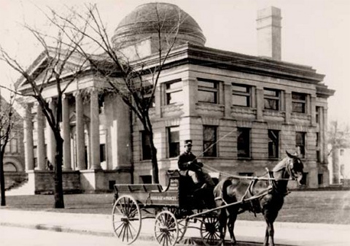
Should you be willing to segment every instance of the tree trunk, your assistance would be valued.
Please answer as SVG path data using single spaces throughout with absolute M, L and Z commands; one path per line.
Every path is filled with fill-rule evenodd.
M 0 148 L 0 178 L 1 194 L 1 206 L 6 206 L 5 189 L 5 181 L 3 165 L 3 153 Z
M 151 140 L 151 151 L 152 169 L 152 175 L 153 183 L 155 184 L 159 184 L 159 171 L 157 159 L 157 150 L 154 145 L 153 142 L 153 140 Z
M 339 160 L 339 150 L 338 148 L 334 148 L 332 152 L 332 183 L 335 184 L 339 184 L 340 182 L 340 177 Z
M 62 181 L 62 174 L 63 154 L 63 140 L 60 136 L 57 141 L 56 150 L 55 160 L 56 162 L 54 176 L 54 184 L 55 182 L 54 189 L 54 197 L 55 201 L 54 208 L 64 208 L 63 188 Z

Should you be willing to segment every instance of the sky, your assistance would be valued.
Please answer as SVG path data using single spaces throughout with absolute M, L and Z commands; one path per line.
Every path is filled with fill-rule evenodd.
M 282 14 L 282 61 L 290 62 L 313 67 L 318 73 L 326 75 L 324 82 L 330 89 L 336 90 L 335 95 L 328 100 L 328 120 L 337 120 L 342 123 L 350 125 L 350 0 L 214 0 L 161 0 L 177 5 L 194 18 L 202 29 L 207 41 L 205 46 L 251 55 L 257 55 L 256 19 L 258 10 L 270 6 L 280 7 Z M 40 46 L 35 43 L 32 35 L 24 30 L 21 24 L 27 23 L 40 29 L 45 26 L 46 20 L 40 10 L 48 7 L 59 10 L 73 6 L 78 7 L 86 3 L 96 3 L 111 36 L 121 19 L 139 5 L 156 1 L 137 0 L 30 0 L 0 0 L 0 44 L 26 68 L 38 55 L 41 51 Z M 11 85 L 19 76 L 0 61 L 0 85 Z M 7 93 L 2 90 L 2 94 Z

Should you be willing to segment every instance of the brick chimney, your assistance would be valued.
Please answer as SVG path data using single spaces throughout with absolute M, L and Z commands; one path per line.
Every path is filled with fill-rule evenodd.
M 267 57 L 280 61 L 281 59 L 281 10 L 278 8 L 272 6 L 258 11 L 257 24 L 257 28 L 258 56 Z

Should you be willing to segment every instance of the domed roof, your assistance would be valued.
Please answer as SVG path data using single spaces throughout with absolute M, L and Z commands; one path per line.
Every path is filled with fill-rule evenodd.
M 192 17 L 175 5 L 167 3 L 148 3 L 139 6 L 121 21 L 116 29 L 112 38 L 113 45 L 116 47 L 124 47 L 147 38 L 158 38 L 159 29 L 163 39 L 176 38 L 176 43 L 182 43 L 189 42 L 197 45 L 204 46 L 206 39 L 201 29 L 197 23 Z

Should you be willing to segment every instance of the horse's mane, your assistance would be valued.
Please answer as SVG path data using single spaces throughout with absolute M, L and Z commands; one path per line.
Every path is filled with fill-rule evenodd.
M 273 172 L 277 172 L 283 170 L 281 169 L 285 168 L 287 163 L 286 163 L 289 157 L 286 157 L 280 161 L 272 170 Z

